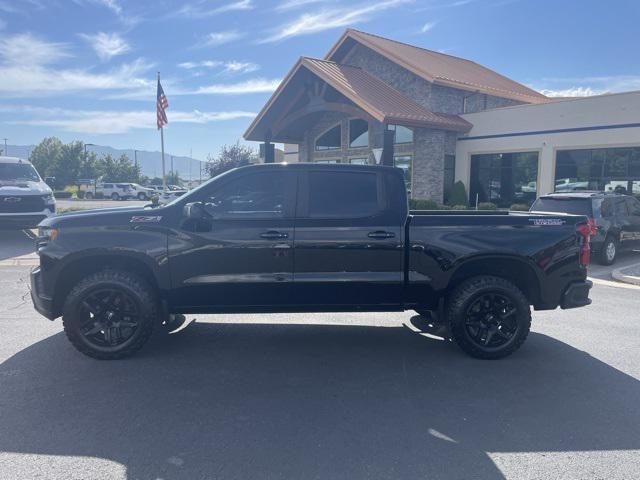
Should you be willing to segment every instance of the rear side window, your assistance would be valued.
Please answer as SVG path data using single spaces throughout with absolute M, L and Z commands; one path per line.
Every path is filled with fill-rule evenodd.
M 378 176 L 372 172 L 353 172 L 309 171 L 309 201 L 308 209 L 309 217 L 322 218 L 366 217 L 375 215 L 380 209 L 380 202 L 378 188 Z
M 579 215 L 593 216 L 592 199 L 588 198 L 558 198 L 542 197 L 536 200 L 531 209 L 532 211 L 565 213 Z
M 616 215 L 620 217 L 624 217 L 629 215 L 627 208 L 627 206 L 624 198 L 620 198 L 615 200 L 615 211 Z

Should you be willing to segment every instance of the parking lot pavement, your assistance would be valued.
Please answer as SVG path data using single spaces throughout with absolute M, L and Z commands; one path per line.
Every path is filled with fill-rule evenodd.
M 404 327 L 412 313 L 200 316 L 184 330 L 166 338 L 156 338 L 134 358 L 106 363 L 86 358 L 73 349 L 62 333 L 60 321 L 50 322 L 33 312 L 28 296 L 27 267 L 2 267 L 0 274 L 0 474 L 1 478 L 108 479 L 282 478 L 381 479 L 397 478 L 462 479 L 540 479 L 544 478 L 635 479 L 640 471 L 640 321 L 640 295 L 628 289 L 596 285 L 592 291 L 593 306 L 571 311 L 535 312 L 532 335 L 518 353 L 501 361 L 478 361 L 465 356 L 454 345 L 425 338 Z
M 600 265 L 594 262 L 589 266 L 589 276 L 596 279 L 608 280 L 612 280 L 612 274 L 613 270 L 626 267 L 640 263 L 640 251 L 624 251 L 619 253 L 618 257 L 615 264 L 611 266 L 606 266 Z

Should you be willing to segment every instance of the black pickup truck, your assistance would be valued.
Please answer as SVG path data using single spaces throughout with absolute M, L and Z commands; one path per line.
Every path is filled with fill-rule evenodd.
M 251 312 L 382 311 L 415 310 L 446 325 L 450 336 L 466 353 L 479 358 L 501 358 L 520 348 L 530 330 L 530 306 L 538 310 L 579 307 L 590 304 L 588 275 L 590 227 L 585 216 L 492 212 L 409 211 L 402 170 L 379 166 L 301 164 L 272 164 L 245 167 L 226 172 L 165 206 L 157 208 L 119 208 L 68 213 L 42 221 L 36 242 L 41 264 L 31 272 L 32 298 L 36 309 L 50 320 L 62 316 L 65 331 L 72 344 L 83 353 L 99 359 L 122 358 L 140 349 L 154 330 L 175 329 L 185 313 Z

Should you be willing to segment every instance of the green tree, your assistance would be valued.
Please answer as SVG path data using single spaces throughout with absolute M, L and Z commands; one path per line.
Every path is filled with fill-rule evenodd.
M 213 177 L 237 167 L 248 165 L 257 161 L 257 153 L 251 148 L 242 144 L 238 141 L 233 145 L 226 145 L 222 146 L 217 157 L 207 156 L 207 162 L 206 169 L 211 177 Z
M 47 137 L 40 142 L 32 151 L 29 157 L 30 161 L 42 177 L 49 176 L 54 176 L 53 171 L 54 167 L 58 162 L 58 160 L 61 155 L 63 144 L 57 137 Z
M 60 152 L 50 169 L 49 176 L 54 176 L 56 179 L 56 187 L 61 189 L 68 185 L 72 185 L 77 181 L 84 155 L 84 143 L 77 141 L 62 145 Z
M 466 189 L 462 181 L 457 181 L 454 185 L 452 189 L 447 203 L 450 205 L 468 205 L 468 199 Z
M 167 185 L 173 185 L 182 186 L 182 182 L 179 176 L 179 172 L 170 171 L 167 175 L 166 179 Z
M 102 173 L 102 180 L 106 182 L 125 182 L 138 183 L 140 179 L 141 175 L 140 167 L 133 164 L 127 155 L 122 155 L 117 159 L 109 154 L 100 158 L 97 162 L 96 169 Z

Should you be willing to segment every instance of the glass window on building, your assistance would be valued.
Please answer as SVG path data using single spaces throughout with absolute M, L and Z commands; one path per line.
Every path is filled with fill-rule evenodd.
M 354 148 L 367 147 L 369 144 L 368 126 L 368 122 L 364 120 L 360 119 L 354 119 L 349 121 L 349 147 Z
M 474 205 L 477 197 L 478 202 L 491 202 L 502 208 L 507 208 L 516 203 L 531 204 L 536 198 L 537 186 L 538 152 L 519 152 L 517 153 L 483 154 L 471 156 L 470 195 L 470 203 Z
M 625 147 L 623 148 L 581 149 L 573 150 L 559 150 L 556 155 L 555 192 L 567 192 L 585 190 L 608 191 L 631 194 L 640 195 L 640 147 Z
M 316 139 L 315 148 L 318 151 L 337 149 L 341 149 L 341 126 L 342 125 L 338 124 L 321 135 Z
M 314 163 L 327 164 L 335 164 L 339 163 L 339 160 L 337 159 L 326 159 L 322 160 L 318 160 Z
M 444 170 L 444 202 L 447 203 L 449 199 L 455 180 L 455 155 L 445 155 Z
M 394 137 L 394 144 L 398 144 L 411 143 L 413 142 L 413 130 L 407 127 L 399 125 L 387 125 L 387 129 L 395 132 Z
M 349 163 L 351 164 L 362 165 L 366 165 L 368 164 L 368 160 L 366 157 L 363 157 L 359 158 L 353 158 L 349 159 Z
M 412 185 L 412 156 L 408 155 L 400 155 L 394 157 L 394 166 L 399 168 L 403 170 L 404 174 L 405 182 L 408 194 L 411 195 Z

